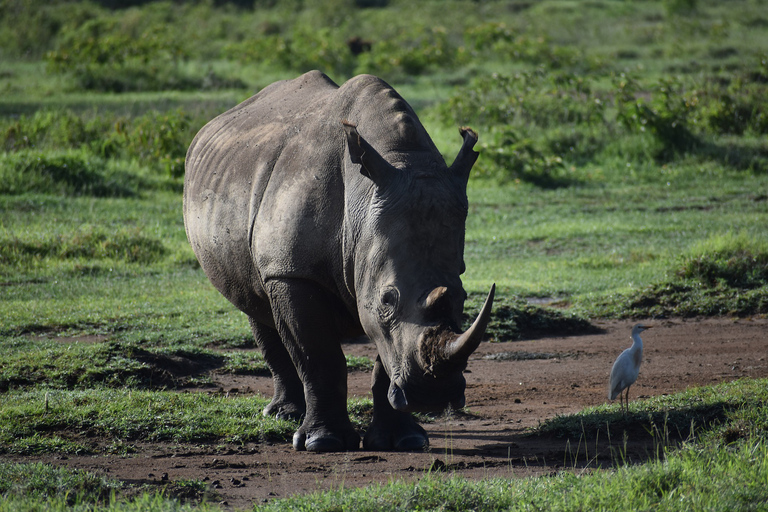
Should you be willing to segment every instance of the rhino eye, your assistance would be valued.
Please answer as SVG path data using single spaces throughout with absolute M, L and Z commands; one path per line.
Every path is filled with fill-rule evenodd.
M 382 293 L 380 300 L 380 311 L 383 316 L 388 316 L 392 314 L 397 307 L 399 300 L 399 293 L 397 289 L 393 287 L 387 287 Z

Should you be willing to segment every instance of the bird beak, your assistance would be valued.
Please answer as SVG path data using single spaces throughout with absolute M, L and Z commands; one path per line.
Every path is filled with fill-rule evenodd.
M 655 326 L 653 324 L 647 325 L 644 324 L 643 326 L 645 329 L 649 329 Z

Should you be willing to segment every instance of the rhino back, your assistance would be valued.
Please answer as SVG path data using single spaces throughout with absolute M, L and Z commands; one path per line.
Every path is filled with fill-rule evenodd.
M 315 255 L 315 260 L 332 258 L 317 246 L 318 239 L 328 246 L 329 230 L 338 230 L 327 214 L 334 197 L 342 193 L 337 178 L 339 152 L 325 127 L 322 113 L 329 96 L 338 87 L 324 75 L 315 71 L 293 80 L 275 83 L 216 118 L 202 128 L 193 141 L 187 153 L 184 192 L 184 218 L 188 238 L 203 269 L 216 288 L 238 308 L 264 322 L 272 323 L 263 283 L 266 279 L 288 275 L 305 268 L 317 276 L 323 274 L 309 255 Z M 314 217 L 323 219 L 323 237 L 307 223 Z
M 206 274 L 218 290 L 244 312 L 266 323 L 271 323 L 271 312 L 263 284 L 270 279 L 296 278 L 313 280 L 339 297 L 351 312 L 356 311 L 354 280 L 350 275 L 355 241 L 362 235 L 358 230 L 374 187 L 353 165 L 345 172 L 346 149 L 342 119 L 357 124 L 361 134 L 378 152 L 396 164 L 418 154 L 426 155 L 430 169 L 446 168 L 443 160 L 410 106 L 384 81 L 366 74 L 351 79 L 340 87 L 316 70 L 296 78 L 271 85 L 208 123 L 194 139 L 187 154 L 184 199 L 184 216 L 188 238 Z

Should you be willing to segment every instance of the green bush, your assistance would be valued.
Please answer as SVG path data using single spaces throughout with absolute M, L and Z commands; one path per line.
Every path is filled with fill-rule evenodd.
M 181 64 L 186 57 L 184 46 L 166 36 L 167 32 L 160 26 L 148 26 L 134 33 L 122 30 L 117 20 L 108 18 L 96 18 L 77 26 L 67 26 L 62 31 L 57 49 L 46 54 L 49 72 L 58 73 L 71 73 L 81 89 L 114 92 L 161 90 L 185 90 L 202 88 L 203 82 L 202 77 L 191 77 L 183 73 Z
M 370 73 L 384 75 L 419 75 L 438 68 L 443 69 L 451 69 L 462 61 L 462 49 L 453 44 L 446 29 L 442 27 L 415 26 L 407 30 L 403 30 L 387 37 L 383 37 L 374 44 L 370 52 L 365 52 L 358 56 L 358 63 L 354 73 Z
M 134 263 L 149 263 L 159 260 L 168 252 L 161 241 L 142 234 L 139 229 L 126 229 L 110 231 L 100 228 L 87 227 L 65 235 L 52 235 L 33 239 L 19 238 L 15 236 L 0 235 L 0 265 L 6 266 L 17 265 L 25 265 L 45 259 L 65 260 L 72 259 L 86 259 L 97 260 L 110 259 Z
M 584 61 L 584 57 L 577 49 L 553 44 L 547 36 L 543 34 L 534 35 L 516 32 L 503 23 L 493 22 L 489 22 L 467 28 L 464 33 L 464 39 L 468 49 L 474 57 L 486 57 L 490 56 L 515 62 L 531 64 L 551 70 L 570 68 L 579 64 L 586 64 L 591 68 L 593 64 Z
M 0 121 L 0 146 L 11 152 L 22 152 L 33 148 L 42 151 L 80 150 L 77 155 L 68 157 L 82 160 L 80 164 L 65 162 L 68 174 L 81 174 L 86 161 L 96 161 L 98 166 L 105 167 L 105 162 L 98 159 L 124 158 L 137 161 L 153 169 L 161 170 L 172 179 L 183 176 L 186 151 L 197 130 L 206 122 L 201 118 L 194 118 L 183 110 L 154 111 L 132 118 L 101 112 L 79 114 L 67 109 L 53 110 L 40 110 L 31 115 Z M 70 183 L 71 187 L 54 193 L 77 194 L 86 193 L 100 195 L 131 195 L 124 192 L 110 193 L 102 190 L 97 186 L 89 188 L 77 185 L 78 179 L 53 170 L 58 164 L 38 166 L 34 173 L 52 173 L 61 181 Z M 7 169 L 1 174 L 0 188 L 5 187 L 8 193 L 20 193 L 26 191 L 44 191 L 37 182 L 26 183 L 14 181 L 10 176 L 22 172 L 16 163 L 14 169 Z M 49 157 L 34 154 L 36 162 L 46 161 Z M 14 192 L 10 189 L 12 181 Z M 95 156 L 88 157 L 88 152 Z
M 725 80 L 712 77 L 706 83 L 706 87 L 702 94 L 701 111 L 700 115 L 703 127 L 713 134 L 724 134 L 743 135 L 749 133 L 760 136 L 768 134 L 768 57 L 763 57 L 761 64 L 762 69 L 738 75 L 732 79 Z
M 514 125 L 529 128 L 533 125 L 542 128 L 552 128 L 564 125 L 598 125 L 604 122 L 605 103 L 593 92 L 590 81 L 572 72 L 564 71 L 555 73 L 538 69 L 512 74 L 492 74 L 473 80 L 469 86 L 460 89 L 438 108 L 438 113 L 447 122 L 482 126 L 503 125 Z
M 622 74 L 614 81 L 618 123 L 631 130 L 650 133 L 662 146 L 662 156 L 668 157 L 674 153 L 687 151 L 701 146 L 703 135 L 742 135 L 748 132 L 758 135 L 768 134 L 768 87 L 761 73 L 757 72 L 727 77 L 708 75 L 699 83 L 675 77 L 664 78 L 643 88 L 634 77 Z
M 764 286 L 768 286 L 768 238 L 756 239 L 743 232 L 737 235 L 730 234 L 714 237 L 694 247 L 687 255 L 683 256 L 676 275 L 684 279 L 690 279 L 698 281 L 710 287 L 720 284 L 733 288 L 750 289 Z
M 180 109 L 167 112 L 150 112 L 129 122 L 117 122 L 108 136 L 98 142 L 98 151 L 106 157 L 113 155 L 121 155 L 136 159 L 150 166 L 162 169 L 169 176 L 175 178 L 183 177 L 184 171 L 184 161 L 187 149 L 202 122 L 193 120 L 189 114 Z
M 5 0 L 0 3 L 0 57 L 9 58 L 35 59 L 41 57 L 54 46 L 63 27 L 68 24 L 81 24 L 87 20 L 97 16 L 100 10 L 95 4 L 83 2 L 52 2 L 45 0 Z
M 0 137 L 2 137 L 2 147 L 9 152 L 28 148 L 49 149 L 62 149 L 77 148 L 90 143 L 102 135 L 105 128 L 105 124 L 97 120 L 88 122 L 81 116 L 70 110 L 62 109 L 54 110 L 39 110 L 30 116 L 24 115 L 14 119 L 8 118 L 0 121 Z
M 679 79 L 665 77 L 651 87 L 651 98 L 648 102 L 640 96 L 639 84 L 632 78 L 622 74 L 616 82 L 616 104 L 618 111 L 617 118 L 622 125 L 631 130 L 651 133 L 663 147 L 661 156 L 668 157 L 675 153 L 686 151 L 699 144 L 699 138 L 691 131 L 690 120 L 694 115 L 699 101 L 696 91 L 689 91 Z
M 479 166 L 480 173 L 476 177 L 489 177 L 502 182 L 517 180 L 533 184 L 542 188 L 557 188 L 571 184 L 567 169 L 561 157 L 543 150 L 538 149 L 533 140 L 519 136 L 519 132 L 509 128 L 502 127 L 490 133 L 490 142 L 484 142 L 481 146 L 485 161 Z
M 88 195 L 98 197 L 124 197 L 136 195 L 140 180 L 133 174 L 121 171 L 101 158 L 82 151 L 52 152 L 24 151 L 0 155 L 0 194 L 17 195 L 27 193 L 36 193 L 69 196 Z
M 300 26 L 287 34 L 269 32 L 240 42 L 228 44 L 224 49 L 224 54 L 229 58 L 239 60 L 245 64 L 275 66 L 281 69 L 302 73 L 315 69 L 319 69 L 329 74 L 350 75 L 354 67 L 354 58 L 345 42 L 338 33 L 329 28 L 314 29 L 309 27 Z

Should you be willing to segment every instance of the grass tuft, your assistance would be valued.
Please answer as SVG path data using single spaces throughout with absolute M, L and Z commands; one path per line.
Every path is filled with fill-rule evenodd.
M 737 234 L 729 233 L 721 235 L 717 235 L 696 244 L 682 260 L 675 274 L 681 278 L 698 281 L 709 287 L 714 287 L 719 284 L 732 288 L 751 289 L 768 286 L 768 240 L 760 238 L 753 238 L 747 232 L 743 231 Z
M 546 435 L 577 440 L 585 435 L 587 439 L 604 438 L 620 439 L 625 432 L 637 437 L 657 436 L 664 432 L 678 441 L 713 431 L 723 432 L 734 427 L 725 426 L 731 423 L 743 424 L 743 419 L 735 420 L 744 411 L 764 411 L 751 418 L 757 426 L 753 433 L 768 431 L 768 416 L 758 417 L 767 409 L 762 405 L 768 398 L 768 379 L 746 379 L 708 387 L 692 388 L 674 395 L 631 401 L 628 415 L 622 414 L 617 403 L 587 408 L 575 414 L 560 416 L 542 422 L 534 431 L 533 435 Z
M 634 293 L 600 298 L 589 307 L 590 315 L 613 316 L 623 318 L 718 316 L 732 315 L 741 316 L 768 314 L 768 241 L 761 235 L 752 235 L 743 231 L 737 234 L 728 233 L 713 236 L 697 243 L 674 262 L 672 268 L 667 273 L 667 280 L 651 284 Z
M 0 493 L 5 499 L 18 498 L 34 499 L 47 498 L 59 498 L 71 506 L 81 502 L 100 503 L 107 501 L 114 493 L 122 488 L 123 484 L 117 481 L 83 471 L 74 471 L 63 468 L 54 468 L 48 465 L 41 463 L 19 464 L 0 462 Z
M 517 340 L 553 334 L 562 335 L 572 335 L 596 333 L 600 330 L 584 318 L 570 312 L 536 306 L 522 299 L 506 294 L 498 293 L 494 301 L 493 312 L 485 336 L 492 341 L 504 341 Z M 477 293 L 471 293 L 468 298 L 468 302 L 464 317 L 466 323 L 471 322 L 477 314 L 486 296 Z
M 25 151 L 0 155 L 0 194 L 17 195 L 29 193 L 51 194 L 61 196 L 128 197 L 137 195 L 141 182 L 132 174 L 116 168 L 105 160 L 82 151 L 49 152 Z
M 160 260 L 169 252 L 161 241 L 143 234 L 140 228 L 119 229 L 111 232 L 99 227 L 84 227 L 75 232 L 38 238 L 4 234 L 0 234 L 0 267 L 28 266 L 44 260 L 115 260 L 130 263 L 152 263 Z

